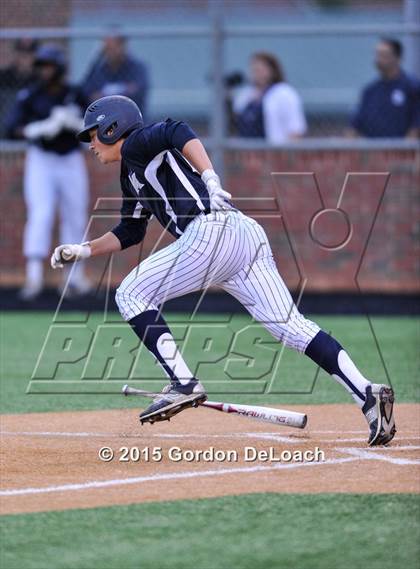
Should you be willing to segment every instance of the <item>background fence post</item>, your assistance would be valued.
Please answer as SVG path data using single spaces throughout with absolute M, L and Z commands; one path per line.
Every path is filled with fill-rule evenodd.
M 405 34 L 406 42 L 406 68 L 408 72 L 417 76 L 420 76 L 420 35 L 418 30 Z M 405 0 L 404 5 L 404 24 L 407 26 L 420 25 L 420 0 Z
M 224 173 L 224 148 L 223 144 L 226 131 L 225 128 L 226 124 L 225 99 L 224 84 L 223 80 L 224 72 L 224 37 L 223 6 L 221 2 L 209 0 L 209 10 L 211 15 L 212 35 L 212 68 L 211 79 L 213 83 L 211 106 L 211 123 L 212 151 L 212 160 L 216 171 L 223 181 Z

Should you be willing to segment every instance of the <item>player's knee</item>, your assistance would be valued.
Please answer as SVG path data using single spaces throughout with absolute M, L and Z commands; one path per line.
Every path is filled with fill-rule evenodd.
M 271 326 L 267 326 L 276 338 L 282 342 L 287 347 L 303 353 L 309 343 L 319 330 L 318 325 L 304 317 L 299 311 L 295 305 L 290 312 L 285 318 L 284 314 L 282 319 L 275 320 Z
M 121 315 L 125 320 L 131 319 L 134 306 L 134 297 L 133 293 L 127 290 L 123 282 L 117 289 L 115 295 L 115 300 Z
M 129 317 L 129 314 L 132 308 L 134 300 L 133 292 L 128 291 L 123 282 L 117 289 L 115 293 L 115 302 L 116 302 L 121 315 L 126 321 Z
M 318 332 L 320 328 L 317 324 L 308 319 L 302 314 L 299 311 L 295 306 L 291 313 L 284 340 L 283 340 L 286 346 L 303 353 L 309 343 Z
M 126 297 L 125 292 L 122 286 L 121 286 L 117 288 L 115 295 L 115 300 L 118 308 L 121 314 L 122 314 L 124 309 L 124 305 L 126 304 Z
M 124 282 L 117 288 L 115 296 L 116 303 L 121 314 L 125 320 L 129 320 L 147 310 L 157 310 L 158 306 L 154 303 L 137 287 L 133 289 L 128 289 L 125 287 Z
M 43 210 L 42 209 L 29 212 L 28 219 L 28 223 L 33 224 L 33 225 L 43 229 L 45 231 L 46 228 L 50 228 L 54 222 L 54 212 L 49 210 Z

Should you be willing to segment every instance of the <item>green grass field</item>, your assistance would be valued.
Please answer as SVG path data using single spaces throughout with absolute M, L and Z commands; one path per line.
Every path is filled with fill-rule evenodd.
M 223 324 L 221 315 L 206 316 L 205 324 L 194 320 L 194 333 L 186 340 L 185 357 L 192 369 L 198 368 L 198 374 L 211 394 L 235 393 L 235 401 L 252 403 L 292 403 L 305 404 L 350 402 L 351 398 L 340 386 L 321 370 L 313 386 L 317 370 L 312 361 L 289 349 L 284 350 L 274 376 L 272 394 L 261 394 L 264 379 L 272 377 L 270 371 L 280 354 L 280 347 L 262 327 L 256 327 L 261 339 L 251 346 L 255 332 L 247 327 L 251 321 L 245 316 L 236 316 L 227 325 Z M 139 406 L 139 400 L 121 399 L 120 387 L 127 382 L 128 362 L 132 355 L 123 353 L 110 370 L 109 377 L 101 381 L 86 379 L 74 384 L 75 391 L 88 387 L 94 394 L 25 394 L 52 321 L 52 315 L 47 313 L 5 313 L 2 318 L 1 336 L 2 362 L 2 380 L 0 385 L 1 413 L 37 412 L 82 409 L 119 408 L 123 406 Z M 340 341 L 366 376 L 378 382 L 387 382 L 387 373 L 400 402 L 420 401 L 419 385 L 415 382 L 419 371 L 417 350 L 420 343 L 419 321 L 413 318 L 377 317 L 372 319 L 373 335 L 367 319 L 363 317 L 317 317 L 316 321 Z M 158 389 L 166 382 L 164 375 L 156 366 L 148 353 L 144 353 L 133 374 L 136 379 L 145 378 L 145 388 Z M 49 391 L 61 388 L 60 381 L 80 379 L 87 358 L 59 367 L 56 378 L 47 382 Z M 94 347 L 90 368 L 91 375 L 102 377 L 104 359 L 104 343 L 109 339 L 102 335 Z M 79 339 L 80 346 L 101 323 L 100 315 L 94 314 L 75 332 L 75 342 Z M 136 336 L 117 316 L 118 334 L 134 352 Z M 167 319 L 176 335 L 185 334 L 187 315 L 171 314 Z M 55 345 L 43 352 L 43 362 L 58 361 L 60 357 Z M 84 323 L 84 315 L 71 313 L 66 317 L 70 324 L 79 321 Z M 212 337 L 211 350 L 201 349 L 206 334 Z M 239 331 L 237 344 L 231 344 L 233 333 Z M 224 328 L 229 328 L 232 332 L 223 336 Z M 31 382 L 36 391 L 39 380 Z M 104 395 L 100 391 L 113 392 L 115 395 Z M 225 357 L 226 351 L 230 352 L 230 358 Z M 252 358 L 248 366 L 248 355 Z M 252 380 L 255 376 L 263 379 Z
M 303 495 L 251 494 L 236 497 L 148 504 L 96 509 L 7 516 L 1 518 L 1 567 L 5 569 L 37 568 L 41 569 L 142 568 L 224 569 L 228 567 L 243 568 L 350 569 L 366 567 L 386 569 L 419 567 L 420 507 L 418 495 Z M 117 408 L 140 405 L 138 400 L 123 399 L 117 392 L 124 381 L 124 361 L 110 370 L 107 391 L 114 391 L 113 395 L 25 394 L 52 318 L 48 313 L 8 313 L 1 316 L 1 413 L 20 413 L 69 410 Z M 419 321 L 413 318 L 375 317 L 371 322 L 390 379 L 400 402 L 419 401 L 418 370 Z M 319 403 L 352 402 L 348 394 L 322 371 L 312 388 L 316 370 L 309 360 L 291 351 L 285 351 L 274 379 L 274 394 L 243 393 L 235 396 L 238 401 L 260 403 Z M 347 349 L 366 375 L 380 382 L 387 379 L 367 318 L 361 317 L 327 317 L 314 318 L 322 327 L 332 333 Z M 205 364 L 199 367 L 200 375 L 211 392 L 228 392 L 236 380 L 227 378 L 226 370 L 233 376 L 243 370 L 247 377 L 264 376 L 275 346 L 271 343 L 260 355 L 250 366 L 246 363 L 248 354 L 240 344 L 233 346 L 238 359 L 227 366 L 225 337 L 219 330 Z M 202 334 L 197 332 L 185 344 L 185 358 L 194 364 L 202 358 Z M 156 371 L 151 358 L 144 356 L 139 377 L 154 377 L 153 385 L 159 385 L 165 380 Z M 79 377 L 84 364 L 80 361 L 59 371 L 62 375 L 51 384 Z M 240 315 L 228 324 L 233 331 L 245 330 L 250 320 Z M 88 319 L 88 328 L 93 331 L 101 321 L 97 314 Z M 182 319 L 180 315 L 168 315 L 168 321 L 176 328 Z M 129 342 L 133 333 L 127 328 L 121 331 L 121 337 Z M 264 344 L 272 341 L 265 331 L 261 336 Z M 73 322 L 84 315 L 71 314 L 68 318 Z M 214 315 L 214 322 L 223 322 L 223 317 Z M 53 349 L 47 357 L 57 357 Z M 209 329 L 212 325 L 205 323 L 202 327 Z
M 2 537 L 8 548 L 3 554 L 1 566 L 5 569 L 37 568 L 76 569 L 158 568 L 177 569 L 249 569 L 264 568 L 313 569 L 396 568 L 417 569 L 420 552 L 419 501 L 411 495 L 295 495 L 255 494 L 214 499 L 160 503 L 3 517 Z

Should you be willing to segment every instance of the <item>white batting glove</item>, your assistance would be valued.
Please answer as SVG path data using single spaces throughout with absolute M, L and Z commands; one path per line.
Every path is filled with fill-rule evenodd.
M 57 106 L 53 108 L 51 115 L 52 119 L 58 123 L 61 128 L 65 128 L 72 131 L 78 131 L 82 129 L 83 125 L 83 120 L 80 116 L 80 112 L 79 108 L 75 105 L 71 104 L 72 105 L 61 106 Z
M 51 266 L 53 269 L 62 268 L 66 264 L 76 262 L 82 259 L 85 259 L 91 256 L 91 248 L 89 243 L 84 243 L 80 244 L 66 244 L 56 247 L 51 257 Z
M 231 194 L 222 189 L 220 179 L 218 175 L 211 169 L 207 169 L 202 173 L 201 177 L 206 186 L 209 193 L 210 199 L 210 207 L 212 211 L 227 209 L 231 207 L 229 203 L 225 200 L 229 200 L 232 198 Z
M 51 112 L 50 117 L 63 127 L 64 124 L 66 119 L 67 113 L 68 112 L 66 106 L 62 105 L 58 105 L 53 108 Z
M 60 131 L 62 127 L 60 122 L 53 118 L 54 117 L 49 117 L 48 119 L 37 121 L 30 123 L 24 127 L 23 131 L 24 137 L 31 140 L 39 138 L 45 138 L 50 139 L 55 137 Z

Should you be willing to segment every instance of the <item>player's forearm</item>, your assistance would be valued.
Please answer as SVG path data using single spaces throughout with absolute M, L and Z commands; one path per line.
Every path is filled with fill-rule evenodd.
M 212 170 L 213 166 L 209 157 L 203 145 L 199 139 L 192 139 L 186 143 L 182 150 L 182 153 L 184 156 L 197 171 L 201 174 L 206 170 Z
M 209 194 L 211 211 L 215 211 L 231 207 L 226 200 L 230 200 L 232 198 L 231 194 L 222 189 L 219 177 L 213 169 L 213 166 L 203 145 L 198 139 L 192 139 L 185 144 L 181 152 L 185 157 L 200 174 Z
M 89 242 L 91 250 L 91 256 L 95 256 L 120 251 L 121 249 L 121 244 L 118 238 L 112 232 L 108 232 L 100 237 Z
M 54 269 L 63 268 L 64 264 L 72 263 L 87 259 L 93 256 L 115 252 L 121 250 L 121 244 L 119 240 L 111 231 L 98 238 L 91 241 L 80 244 L 63 244 L 55 248 L 51 258 L 51 267 Z

